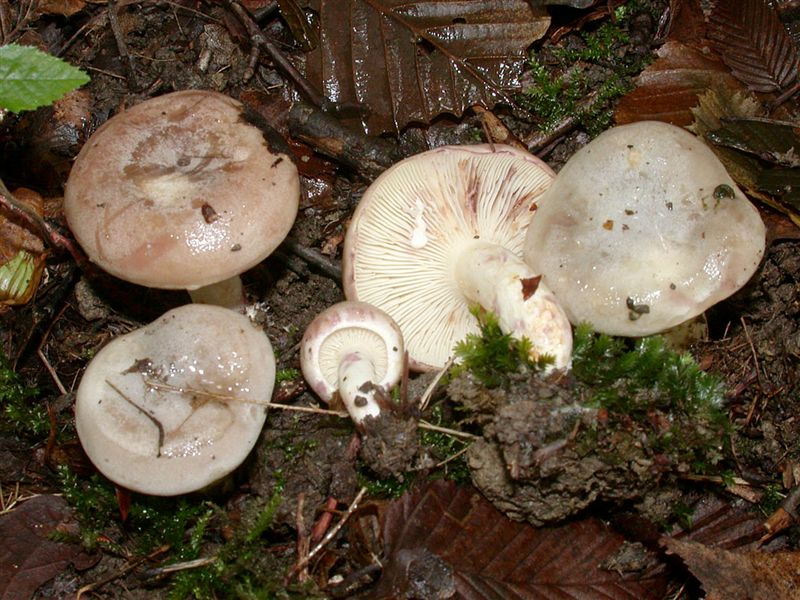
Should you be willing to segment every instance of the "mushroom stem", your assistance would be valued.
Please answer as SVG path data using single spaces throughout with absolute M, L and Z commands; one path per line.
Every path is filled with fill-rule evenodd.
M 374 382 L 378 378 L 372 361 L 363 356 L 361 352 L 353 351 L 347 354 L 340 363 L 338 371 L 338 389 L 340 397 L 352 419 L 356 424 L 360 424 L 367 416 L 377 417 L 380 413 L 380 407 L 376 398 L 376 393 L 379 388 Z
M 455 265 L 455 277 L 461 291 L 467 299 L 496 314 L 502 331 L 518 338 L 526 337 L 532 343 L 531 358 L 536 360 L 543 355 L 550 355 L 555 359 L 549 369 L 569 367 L 572 348 L 572 335 L 569 320 L 552 293 L 524 261 L 512 252 L 497 244 L 478 241 L 470 244 L 459 252 Z
M 236 275 L 219 282 L 188 291 L 193 303 L 214 305 L 224 307 L 238 312 L 243 313 L 245 307 L 243 287 L 240 276 Z

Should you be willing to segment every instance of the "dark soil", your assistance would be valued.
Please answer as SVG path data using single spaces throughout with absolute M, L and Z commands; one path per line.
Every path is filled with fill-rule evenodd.
M 263 58 L 249 83 L 241 83 L 248 64 L 249 38 L 222 3 L 183 2 L 142 2 L 120 12 L 120 23 L 132 61 L 122 60 L 108 23 L 106 4 L 93 4 L 69 18 L 45 14 L 31 24 L 20 41 L 39 45 L 90 71 L 92 83 L 51 107 L 17 117 L 8 114 L 0 126 L 0 177 L 10 189 L 29 186 L 48 198 L 50 222 L 65 230 L 59 202 L 71 161 L 94 129 L 117 111 L 154 95 L 190 88 L 216 89 L 239 99 L 256 110 L 290 141 L 304 179 L 299 218 L 290 236 L 299 247 L 312 250 L 313 260 L 287 244 L 244 277 L 253 319 L 263 326 L 275 349 L 280 370 L 300 367 L 297 352 L 302 333 L 319 311 L 344 298 L 336 273 L 346 222 L 368 181 L 289 137 L 286 122 L 288 109 L 297 92 L 269 60 Z M 651 520 L 661 522 L 685 496 L 679 470 L 659 470 L 650 458 L 639 457 L 633 435 L 611 438 L 590 452 L 567 444 L 576 423 L 597 421 L 598 410 L 582 408 L 569 384 L 526 380 L 502 391 L 488 391 L 464 374 L 438 395 L 424 418 L 455 426 L 454 402 L 472 411 L 471 429 L 481 436 L 465 454 L 474 484 L 507 515 L 539 525 L 588 511 L 598 501 L 604 508 L 637 506 Z M 0 312 L 0 348 L 28 384 L 40 387 L 40 401 L 50 408 L 50 435 L 15 434 L 0 428 L 0 481 L 5 489 L 20 482 L 24 492 L 59 492 L 58 467 L 65 465 L 84 478 L 94 472 L 78 445 L 72 420 L 73 392 L 90 357 L 108 341 L 187 301 L 186 293 L 152 290 L 121 282 L 91 267 L 80 270 L 66 254 L 51 254 L 43 283 L 30 303 Z M 231 527 L 243 526 L 271 497 L 281 497 L 274 515 L 274 545 L 282 547 L 264 560 L 264 566 L 282 573 L 294 563 L 298 529 L 306 536 L 331 497 L 339 509 L 350 503 L 364 482 L 386 481 L 369 489 L 396 492 L 449 455 L 417 434 L 417 415 L 401 411 L 358 432 L 347 419 L 277 410 L 271 411 L 260 442 L 245 466 L 214 499 L 231 517 Z M 708 313 L 710 337 L 690 349 L 704 369 L 722 376 L 729 391 L 726 406 L 735 425 L 732 472 L 754 484 L 791 488 L 800 482 L 800 418 L 796 407 L 800 383 L 800 242 L 776 241 L 750 287 Z M 412 128 L 401 136 L 400 147 L 407 153 L 443 143 L 468 143 L 481 133 L 476 117 L 444 117 L 428 128 Z M 123 572 L 129 558 L 104 552 L 97 565 L 80 573 L 70 568 L 40 591 L 41 598 L 67 598 L 83 585 Z M 166 596 L 168 578 L 148 578 L 141 568 L 102 589 L 106 598 L 157 598 Z M 591 137 L 580 127 L 554 139 L 543 156 L 556 168 Z M 321 406 L 296 376 L 279 385 L 274 400 L 299 406 Z M 270 38 L 297 57 L 294 42 L 279 18 L 267 17 L 262 24 Z M 352 556 L 344 550 L 314 573 L 319 581 Z M 407 395 L 409 403 L 420 397 L 429 378 L 412 376 Z M 521 139 L 535 126 L 515 114 L 506 119 Z M 204 554 L 211 555 L 227 540 L 222 526 Z M 656 23 L 647 21 L 641 35 L 653 35 Z M 723 484 L 711 481 L 704 490 L 722 492 Z M 616 463 L 601 458 L 611 454 L 626 456 Z M 646 54 L 651 47 L 640 44 L 630 51 Z M 426 567 L 435 571 L 440 565 L 431 558 Z

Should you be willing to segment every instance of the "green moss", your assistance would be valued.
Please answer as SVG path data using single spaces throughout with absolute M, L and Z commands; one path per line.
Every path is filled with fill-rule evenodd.
M 7 358 L 0 352 L 0 408 L 2 416 L 0 420 L 0 428 L 7 431 L 39 437 L 48 434 L 50 426 L 47 412 L 42 402 L 36 402 L 39 395 L 38 388 L 25 385 L 17 373 L 13 371 Z
M 277 370 L 276 375 L 276 384 L 279 384 L 285 381 L 292 381 L 296 380 L 300 378 L 300 372 L 298 369 L 290 368 L 286 368 Z
M 458 455 L 468 443 L 463 440 L 442 432 L 420 429 L 420 443 L 427 448 L 430 455 L 437 463 L 447 461 L 435 475 L 450 479 L 462 484 L 468 484 L 471 480 L 470 472 L 463 453 Z M 432 424 L 443 427 L 455 427 L 456 425 L 445 420 L 442 405 L 434 405 L 426 415 L 427 420 Z
M 531 84 L 518 98 L 519 104 L 536 116 L 540 131 L 548 133 L 571 116 L 594 137 L 611 124 L 613 102 L 633 88 L 632 78 L 646 66 L 650 57 L 642 57 L 628 51 L 630 39 L 627 29 L 631 18 L 643 9 L 642 2 L 632 0 L 616 9 L 614 22 L 607 21 L 595 28 L 580 33 L 582 43 L 566 47 L 554 46 L 531 54 L 528 67 Z
M 502 332 L 496 316 L 476 306 L 470 309 L 479 321 L 480 333 L 470 334 L 454 347 L 458 362 L 451 371 L 451 376 L 456 376 L 463 371 L 469 371 L 485 386 L 491 388 L 508 384 L 512 375 L 517 375 L 535 371 L 552 362 L 551 357 L 544 357 L 537 362 L 530 359 L 531 343 L 526 339 L 518 339 Z

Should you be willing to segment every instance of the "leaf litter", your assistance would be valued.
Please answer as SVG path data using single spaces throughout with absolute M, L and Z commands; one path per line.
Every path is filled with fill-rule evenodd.
M 437 597 L 503 597 L 518 589 L 524 597 L 595 598 L 594 583 L 609 597 L 681 597 L 700 596 L 690 582 L 684 595 L 676 589 L 690 571 L 721 597 L 737 597 L 720 569 L 740 566 L 750 588 L 777 594 L 793 581 L 782 570 L 793 553 L 766 558 L 773 545 L 760 545 L 764 519 L 797 484 L 785 476 L 798 456 L 792 398 L 796 397 L 797 293 L 800 271 L 794 241 L 774 244 L 754 289 L 708 314 L 712 339 L 692 349 L 703 368 L 722 374 L 726 391 L 725 407 L 736 425 L 730 470 L 699 481 L 677 479 L 670 484 L 681 499 L 661 506 L 671 523 L 695 515 L 695 526 L 664 541 L 686 560 L 688 571 L 665 559 L 656 542 L 663 529 L 648 521 L 659 535 L 641 538 L 625 527 L 637 520 L 617 511 L 633 507 L 602 504 L 587 511 L 620 518 L 615 530 L 582 515 L 564 524 L 539 528 L 508 520 L 466 483 L 465 445 L 443 434 L 427 436 L 413 469 L 396 477 L 377 479 L 358 460 L 351 430 L 331 417 L 271 416 L 275 428 L 230 491 L 197 506 L 181 504 L 182 518 L 174 523 L 171 569 L 148 583 L 159 597 L 209 597 L 208 589 L 244 597 L 269 590 L 309 597 L 343 590 Z M 526 13 L 519 2 L 497 2 L 485 35 L 473 36 L 479 13 L 453 14 L 455 4 L 472 7 L 487 3 L 410 3 L 414 8 L 442 7 L 442 22 L 429 15 L 412 22 L 396 2 L 312 3 L 284 0 L 278 3 L 292 30 L 276 19 L 268 1 L 246 3 L 267 34 L 302 64 L 304 38 L 313 47 L 314 16 L 325 17 L 318 45 L 305 57 L 311 76 L 325 47 L 330 75 L 312 77 L 336 104 L 333 114 L 376 132 L 396 133 L 403 152 L 420 150 L 430 138 L 466 143 L 485 135 L 469 107 L 477 102 L 499 117 L 514 139 L 545 139 L 543 156 L 555 165 L 588 139 L 581 121 L 562 116 L 551 134 L 537 138 L 540 121 L 515 107 L 515 85 L 529 73 L 528 46 L 546 44 L 549 18 L 560 32 L 557 43 L 576 59 L 577 70 L 563 70 L 547 61 L 542 67 L 562 77 L 601 78 L 590 36 L 600 23 L 623 21 L 630 6 L 664 12 L 667 2 L 572 2 L 574 12 L 558 7 Z M 671 28 L 650 31 L 646 46 L 658 46 L 654 58 L 616 108 L 617 123 L 653 118 L 706 127 L 701 130 L 748 192 L 795 217 L 786 187 L 794 187 L 793 153 L 781 124 L 795 122 L 795 100 L 777 95 L 791 92 L 793 53 L 775 15 L 794 28 L 789 8 L 757 2 L 719 2 L 716 17 L 691 0 L 670 1 Z M 54 25 L 67 58 L 92 72 L 91 101 L 84 113 L 99 122 L 124 105 L 169 89 L 204 87 L 247 96 L 260 112 L 285 118 L 291 88 L 267 58 L 256 64 L 256 83 L 240 83 L 248 68 L 249 37 L 223 5 L 181 0 L 167 7 L 149 3 L 115 2 L 119 28 L 130 55 L 120 56 L 116 37 L 102 25 L 107 5 L 49 2 L 44 10 L 65 16 L 79 33 L 73 41 Z M 184 301 L 179 294 L 147 291 L 86 272 L 80 297 L 71 294 L 69 270 L 62 257 L 54 256 L 34 297 L 3 320 L 2 345 L 26 380 L 41 386 L 41 397 L 54 402 L 49 417 L 54 449 L 74 443 L 68 397 L 62 399 L 43 363 L 70 387 L 91 354 L 105 339 Z M 247 275 L 248 290 L 259 302 L 253 316 L 264 326 L 282 357 L 288 402 L 314 403 L 290 372 L 295 366 L 294 346 L 315 312 L 341 298 L 336 283 L 286 249 Z M 322 181 L 319 195 L 307 195 L 293 237 L 301 247 L 325 250 L 336 259 L 345 223 L 365 184 L 353 162 L 337 169 L 335 160 L 316 163 L 312 136 L 294 142 L 308 182 Z M 263 574 L 300 564 L 310 530 L 328 513 L 346 510 L 363 482 L 372 498 L 396 497 L 424 477 L 436 463 L 463 483 L 438 483 L 382 505 L 385 517 L 372 531 L 377 545 L 347 546 L 369 528 L 352 520 L 308 566 L 309 580 L 282 588 Z M 4 181 L 18 185 L 52 180 L 54 190 L 85 136 L 74 124 L 34 141 L 47 153 L 48 176 L 32 175 L 39 161 L 29 159 L 32 135 L 42 129 L 32 118 L 4 119 L 0 131 Z M 94 511 L 106 569 L 111 555 L 134 556 L 141 531 L 115 518 L 114 493 L 81 475 L 70 482 L 70 500 L 83 520 Z M 14 457 L 14 477 L 60 489 L 40 451 L 25 457 L 20 449 L 42 443 L 42 411 L 36 424 L 26 423 L 18 434 L 1 432 L 0 451 Z M 380 64 L 379 53 L 397 47 L 401 59 L 419 61 L 426 84 L 385 94 L 392 77 Z M 715 499 L 736 481 L 761 496 L 760 514 L 726 504 L 709 520 L 696 500 L 698 490 Z M 355 17 L 392 22 L 388 38 L 350 42 L 335 15 L 348 8 Z M 461 418 L 440 385 L 425 418 L 452 428 Z M 164 523 L 157 517 L 166 505 L 132 497 L 130 510 L 135 523 Z M 38 22 L 14 11 L 1 35 L 38 34 Z M 503 544 L 511 534 L 527 543 L 516 571 Z M 112 565 L 112 580 L 140 590 L 143 580 Z M 90 300 L 103 307 L 89 323 L 75 307 Z M 354 82 L 362 60 L 370 94 L 358 96 Z M 101 567 L 76 575 L 83 583 L 105 581 Z M 710 109 L 710 93 L 739 107 L 733 111 Z M 744 32 L 761 31 L 758 44 L 748 48 L 732 22 Z M 126 62 L 134 67 L 141 89 L 131 89 L 125 79 Z M 606 59 L 635 46 L 617 37 Z M 407 381 L 412 399 L 421 395 L 426 378 Z M 773 565 L 768 588 L 757 588 L 767 565 Z M 552 549 L 551 560 L 532 560 L 538 549 Z M 59 455 L 63 465 L 78 467 L 81 458 Z M 500 47 L 510 62 L 481 52 Z M 775 92 L 747 95 L 766 81 Z M 58 125 L 63 116 L 56 110 L 43 122 Z M 459 47 L 453 32 L 462 32 L 469 43 Z M 559 105 L 558 86 L 551 86 L 553 105 Z M 730 11 L 750 11 L 744 21 Z M 380 576 L 374 557 L 385 559 Z M 653 414 L 654 428 L 665 422 Z M 476 423 L 463 424 L 476 435 Z

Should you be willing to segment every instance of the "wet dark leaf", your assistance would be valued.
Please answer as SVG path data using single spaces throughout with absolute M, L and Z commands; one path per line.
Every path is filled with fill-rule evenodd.
M 777 13 L 765 0 L 719 0 L 709 18 L 708 36 L 717 52 L 736 77 L 754 91 L 769 92 L 782 90 L 795 81 L 798 67 L 798 52 L 793 40 L 781 22 Z
M 794 124 L 763 118 L 737 118 L 733 119 L 723 119 L 721 127 L 708 133 L 706 137 L 713 143 L 737 149 L 757 156 L 765 160 L 790 166 L 800 166 L 800 154 L 795 154 L 796 150 L 800 150 L 800 131 Z
M 663 538 L 662 543 L 668 550 L 679 555 L 698 579 L 707 593 L 721 600 L 746 600 L 755 599 L 788 600 L 797 599 L 800 588 L 800 570 L 796 567 L 800 562 L 800 552 L 786 552 L 770 553 L 758 551 L 733 552 L 716 547 L 710 547 L 697 542 L 682 541 L 671 538 Z
M 519 85 L 518 79 L 530 44 L 545 34 L 550 22 L 545 8 L 533 7 L 525 0 L 442 0 L 438 1 L 374 0 L 315 0 L 309 4 L 318 12 L 320 23 L 320 42 L 318 47 L 307 55 L 307 76 L 329 100 L 347 105 L 358 105 L 364 112 L 362 122 L 369 132 L 398 130 L 412 122 L 426 123 L 441 113 L 448 112 L 460 116 L 467 107 L 478 104 L 490 109 L 497 101 L 510 101 L 508 91 Z
M 64 527 L 71 516 L 66 502 L 62 497 L 51 495 L 44 495 L 27 500 L 9 513 L 0 517 L 0 600 L 28 600 L 41 585 L 53 578 L 81 556 L 81 549 L 79 545 L 52 541 L 49 536 L 55 531 Z
M 309 21 L 308 16 L 296 0 L 277 0 L 278 5 L 281 15 L 288 26 L 293 36 L 300 46 L 305 51 L 309 51 L 316 47 L 319 41 L 318 33 Z
M 565 600 L 638 600 L 663 597 L 665 583 L 661 568 L 656 565 L 643 572 L 620 573 L 603 569 L 600 565 L 616 556 L 625 539 L 596 520 L 590 519 L 552 528 L 537 528 L 507 519 L 472 487 L 458 487 L 451 482 L 438 481 L 415 493 L 406 495 L 386 508 L 382 521 L 385 547 L 384 571 L 372 598 L 405 597 L 487 599 L 530 599 L 557 598 Z
M 762 171 L 757 183 L 758 189 L 768 193 L 779 197 L 781 201 L 796 212 L 800 211 L 800 168 L 777 168 Z

